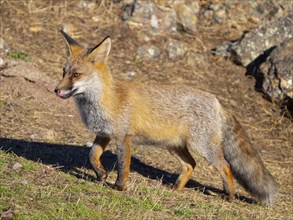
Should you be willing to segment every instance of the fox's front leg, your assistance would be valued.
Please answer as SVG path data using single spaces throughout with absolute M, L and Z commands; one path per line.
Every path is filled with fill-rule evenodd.
M 130 151 L 131 143 L 131 138 L 126 136 L 122 142 L 120 141 L 117 142 L 117 154 L 118 170 L 118 174 L 117 179 L 114 186 L 114 189 L 121 191 L 125 189 L 126 185 L 129 175 L 130 164 L 131 158 L 131 149 Z
M 107 173 L 104 168 L 100 160 L 100 158 L 106 147 L 110 141 L 110 138 L 96 136 L 92 147 L 89 154 L 89 159 L 92 166 L 99 180 L 105 180 L 107 177 Z

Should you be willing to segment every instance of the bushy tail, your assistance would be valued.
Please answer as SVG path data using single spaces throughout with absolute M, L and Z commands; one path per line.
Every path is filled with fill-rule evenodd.
M 278 189 L 277 183 L 270 173 L 265 167 L 259 155 L 252 145 L 246 133 L 234 116 L 229 116 L 225 125 L 224 132 L 224 156 L 230 165 L 234 176 L 239 183 L 251 194 L 259 201 L 264 204 L 268 205 L 272 203 L 276 193 L 277 193 Z

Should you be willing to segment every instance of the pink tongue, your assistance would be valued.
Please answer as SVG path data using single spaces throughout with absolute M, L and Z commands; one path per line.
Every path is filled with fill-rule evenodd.
M 63 97 L 63 94 L 59 93 L 57 93 L 57 96 L 62 97 Z

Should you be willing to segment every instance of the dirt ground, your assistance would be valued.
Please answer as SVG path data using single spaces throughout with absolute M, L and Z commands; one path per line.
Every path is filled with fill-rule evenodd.
M 186 84 L 215 94 L 224 106 L 236 116 L 244 127 L 267 167 L 275 177 L 280 186 L 280 192 L 272 212 L 285 213 L 289 220 L 293 213 L 292 209 L 293 203 L 293 126 L 292 119 L 284 115 L 278 106 L 269 102 L 263 98 L 261 93 L 256 92 L 254 87 L 255 83 L 254 79 L 245 76 L 246 69 L 220 57 L 213 56 L 210 51 L 229 36 L 231 41 L 235 36 L 231 30 L 212 29 L 199 25 L 198 35 L 194 37 L 181 36 L 177 39 L 188 42 L 195 52 L 204 54 L 204 59 L 195 63 L 189 63 L 186 57 L 177 61 L 172 61 L 164 54 L 157 60 L 137 62 L 135 56 L 137 48 L 141 43 L 133 31 L 115 15 L 120 13 L 117 5 L 104 1 L 96 10 L 89 13 L 82 13 L 82 9 L 77 8 L 76 1 L 61 1 L 55 4 L 45 5 L 40 1 L 1 1 L 0 6 L 0 13 L 1 35 L 13 51 L 20 51 L 28 55 L 30 62 L 16 61 L 9 61 L 8 67 L 0 72 L 0 142 L 23 140 L 27 142 L 42 142 L 84 146 L 93 140 L 94 136 L 90 131 L 86 130 L 81 122 L 77 111 L 72 100 L 62 100 L 53 94 L 54 88 L 62 76 L 62 66 L 65 61 L 65 45 L 61 36 L 58 31 L 64 24 L 73 26 L 71 34 L 82 44 L 93 46 L 109 35 L 112 37 L 112 49 L 109 62 L 110 68 L 115 79 L 120 80 L 136 80 L 149 84 L 155 83 L 172 84 Z M 179 163 L 165 151 L 151 147 L 134 146 L 132 152 L 133 157 L 149 165 L 170 173 L 178 173 L 180 169 Z M 192 179 L 205 186 L 211 186 L 221 190 L 221 182 L 217 173 L 202 159 L 198 157 L 198 165 L 195 169 Z M 143 171 L 133 167 L 130 182 L 136 175 L 151 176 L 146 173 L 149 169 Z M 159 45 L 166 41 L 166 36 L 162 36 L 153 41 L 153 45 Z M 99 22 L 94 22 L 92 18 L 95 14 L 100 14 Z M 241 195 L 249 197 L 238 185 L 237 189 Z M 129 71 L 133 71 L 137 74 L 133 77 L 127 76 Z M 112 144 L 109 149 L 115 154 L 115 149 Z M 167 184 L 174 180 L 166 178 Z M 40 154 L 41 162 L 44 155 Z M 58 156 L 51 152 L 53 157 Z M 8 60 L 7 56 L 3 58 Z

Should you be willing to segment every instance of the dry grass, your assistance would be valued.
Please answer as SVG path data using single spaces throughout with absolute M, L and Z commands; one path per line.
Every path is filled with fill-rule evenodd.
M 38 82 L 32 83 L 21 77 L 5 77 L 0 75 L 0 111 L 1 115 L 0 128 L 1 133 L 0 146 L 0 208 L 0 212 L 12 206 L 18 219 L 114 219 L 123 217 L 127 219 L 290 219 L 293 215 L 293 180 L 292 176 L 293 154 L 293 124 L 278 108 L 265 100 L 254 89 L 254 80 L 245 77 L 245 69 L 235 65 L 228 61 L 209 55 L 209 50 L 224 39 L 234 39 L 236 31 L 220 26 L 216 28 L 200 26 L 198 37 L 175 36 L 180 40 L 188 43 L 193 46 L 193 51 L 205 54 L 202 62 L 187 64 L 187 58 L 170 63 L 164 52 L 159 60 L 138 62 L 135 57 L 136 48 L 141 45 L 136 32 L 132 32 L 119 18 L 121 4 L 114 4 L 110 1 L 100 1 L 91 9 L 80 9 L 77 5 L 79 1 L 34 1 L 30 0 L 12 1 L 5 0 L 0 2 L 1 26 L 1 35 L 11 47 L 13 51 L 25 53 L 43 72 L 41 78 L 49 77 L 52 81 L 45 83 Z M 130 80 L 125 72 L 134 70 L 137 74 L 135 79 L 147 83 L 174 83 L 188 84 L 216 94 L 224 106 L 234 113 L 244 126 L 256 147 L 260 152 L 265 164 L 275 177 L 280 185 L 280 193 L 274 206 L 268 208 L 242 201 L 243 197 L 250 198 L 238 185 L 237 189 L 241 199 L 229 204 L 221 199 L 221 183 L 219 175 L 200 157 L 191 181 L 183 192 L 174 192 L 167 186 L 173 183 L 180 168 L 178 162 L 163 150 L 139 146 L 133 146 L 132 171 L 127 192 L 117 192 L 102 184 L 93 181 L 93 173 L 88 165 L 87 158 L 88 149 L 80 146 L 93 139 L 93 135 L 84 128 L 80 121 L 72 101 L 61 101 L 51 93 L 61 75 L 62 64 L 65 60 L 64 42 L 57 31 L 64 25 L 76 39 L 87 45 L 94 45 L 107 35 L 111 35 L 113 40 L 113 48 L 110 60 L 110 67 L 115 77 Z M 104 158 L 109 170 L 113 169 L 115 162 L 115 150 L 112 144 Z M 12 170 L 12 164 L 16 161 L 21 162 L 24 166 L 20 172 Z M 164 36 L 158 36 L 152 42 L 160 47 L 166 40 Z M 108 181 L 113 184 L 117 173 L 112 172 Z M 25 179 L 28 184 L 22 184 Z

